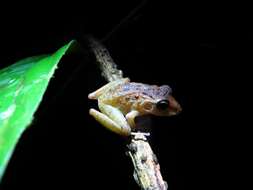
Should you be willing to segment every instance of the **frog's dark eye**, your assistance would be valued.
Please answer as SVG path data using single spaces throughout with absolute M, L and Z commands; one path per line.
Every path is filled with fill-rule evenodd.
M 161 110 L 165 110 L 168 109 L 169 105 L 169 101 L 167 100 L 159 100 L 161 101 L 157 102 L 156 107 L 157 105 L 157 109 Z

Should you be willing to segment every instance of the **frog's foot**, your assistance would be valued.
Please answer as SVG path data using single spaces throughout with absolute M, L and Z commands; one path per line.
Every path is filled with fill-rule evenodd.
M 117 121 L 112 120 L 110 117 L 94 109 L 90 109 L 89 111 L 90 115 L 91 115 L 101 124 L 108 129 L 118 134 L 125 136 L 129 136 L 131 132 L 131 129 L 126 122 L 125 125 L 122 125 L 122 121 L 119 125 L 117 122 Z
M 131 132 L 131 137 L 132 135 L 133 139 L 138 140 L 142 140 L 146 141 L 148 136 L 150 136 L 150 133 L 138 132 Z

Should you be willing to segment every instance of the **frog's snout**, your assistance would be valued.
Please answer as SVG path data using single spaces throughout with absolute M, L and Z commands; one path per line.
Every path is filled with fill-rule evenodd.
M 170 95 L 168 99 L 169 101 L 169 109 L 170 115 L 175 115 L 181 112 L 182 110 L 181 106 L 180 105 L 175 99 L 174 97 Z

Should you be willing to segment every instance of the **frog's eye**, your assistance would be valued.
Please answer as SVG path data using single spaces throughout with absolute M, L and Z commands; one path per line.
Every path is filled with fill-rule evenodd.
M 159 103 L 158 101 L 156 105 L 157 109 L 161 110 L 165 110 L 168 109 L 169 105 L 169 101 L 167 100 L 160 100 Z

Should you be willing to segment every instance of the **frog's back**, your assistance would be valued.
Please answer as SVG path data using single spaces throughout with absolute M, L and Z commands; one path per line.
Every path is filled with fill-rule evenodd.
M 151 85 L 139 83 L 130 82 L 132 83 L 128 83 L 121 85 L 119 90 L 118 91 L 118 96 L 127 96 L 131 94 L 135 94 L 141 97 L 149 97 L 156 100 L 157 99 L 162 99 L 167 97 L 171 92 L 171 90 L 169 86 L 165 85 L 158 87 L 160 86 L 155 85 Z
M 171 90 L 170 90 L 169 86 L 162 86 L 160 87 L 156 85 L 149 85 L 140 83 L 136 83 L 132 82 L 130 83 L 126 83 L 117 85 L 114 89 L 110 89 L 102 98 L 108 103 L 112 104 L 116 104 L 123 103 L 121 104 L 132 103 L 138 100 L 150 98 L 155 100 L 159 99 L 163 99 L 165 97 L 169 94 Z
M 121 79 L 107 83 L 107 84 L 95 91 L 89 94 L 88 97 L 90 99 L 105 99 L 108 97 L 106 96 L 111 96 L 114 91 L 118 88 L 118 86 L 124 83 L 128 83 L 129 81 L 129 79 L 128 78 L 125 78 Z

